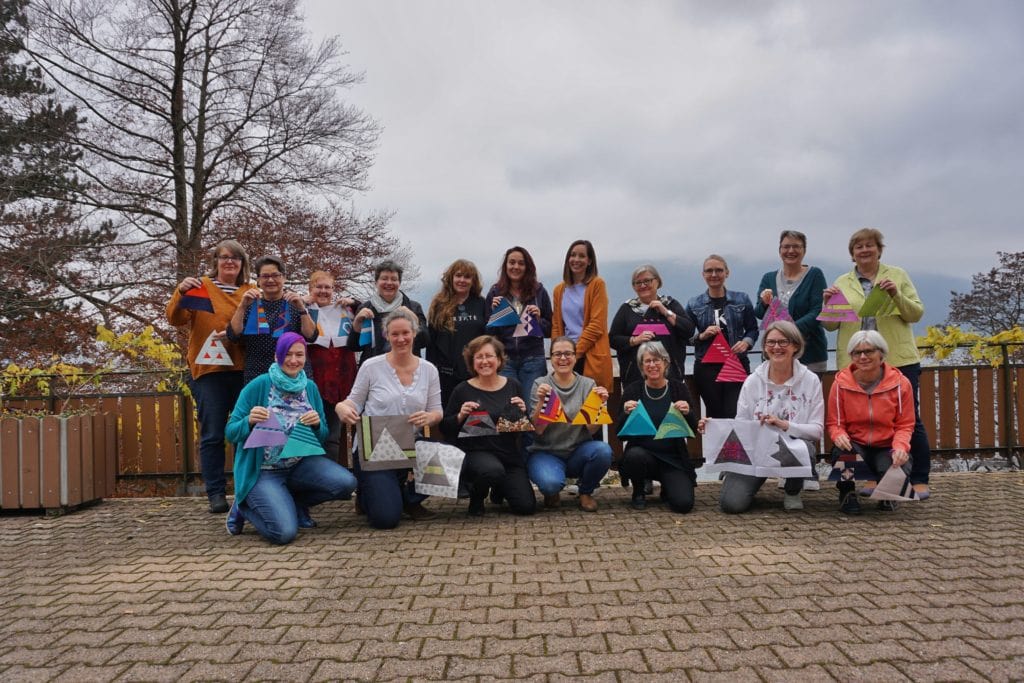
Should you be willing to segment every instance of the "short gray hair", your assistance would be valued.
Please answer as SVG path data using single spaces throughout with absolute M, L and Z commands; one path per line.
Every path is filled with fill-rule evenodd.
M 656 267 L 650 264 L 643 264 L 638 267 L 632 272 L 631 279 L 631 284 L 635 281 L 638 276 L 645 272 L 650 274 L 658 283 L 659 288 L 663 286 L 663 281 Z
M 405 320 L 409 322 L 412 328 L 413 335 L 418 334 L 420 323 L 416 315 L 407 307 L 403 306 L 399 306 L 388 314 L 385 318 L 384 323 L 385 335 L 391 323 L 396 320 Z
M 876 330 L 859 330 L 852 335 L 847 345 L 847 354 L 852 357 L 854 349 L 861 344 L 866 343 L 881 351 L 883 359 L 888 355 L 889 350 L 887 342 L 881 334 Z
M 795 348 L 794 358 L 800 358 L 805 350 L 805 341 L 797 326 L 792 321 L 776 320 L 768 325 L 765 330 L 762 345 L 764 348 L 769 332 L 776 331 L 783 335 Z
M 645 355 L 653 355 L 661 359 L 667 364 L 671 362 L 671 358 L 662 342 L 655 340 L 651 340 L 640 344 L 637 351 L 637 362 L 642 365 L 642 362 Z

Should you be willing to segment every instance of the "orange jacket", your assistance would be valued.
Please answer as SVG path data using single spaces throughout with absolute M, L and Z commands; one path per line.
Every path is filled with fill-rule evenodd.
M 584 296 L 583 329 L 577 342 L 577 354 L 585 359 L 583 375 L 594 379 L 596 383 L 611 392 L 613 387 L 613 376 L 607 317 L 608 311 L 608 301 L 605 284 L 602 278 L 595 276 L 586 286 Z M 566 284 L 562 282 L 554 287 L 553 296 L 552 340 L 565 334 L 565 327 L 561 312 L 563 294 Z
M 826 428 L 832 441 L 845 433 L 852 441 L 866 446 L 881 447 L 888 446 L 894 449 L 909 452 L 911 435 L 915 424 L 915 414 L 912 390 L 909 380 L 897 369 L 887 364 L 883 364 L 883 377 L 871 395 L 867 394 L 854 378 L 851 365 L 837 373 L 829 394 L 827 406 Z
M 213 313 L 178 308 L 178 304 L 182 296 L 179 289 L 175 287 L 171 300 L 167 304 L 165 313 L 168 321 L 173 325 L 180 326 L 189 325 L 189 334 L 187 360 L 194 379 L 206 374 L 225 371 L 241 371 L 244 366 L 244 350 L 239 346 L 224 339 L 224 346 L 233 361 L 233 365 L 197 365 L 195 361 L 207 338 L 214 331 L 223 332 L 241 301 L 244 293 L 253 286 L 249 284 L 242 284 L 234 294 L 228 294 L 222 290 L 207 276 L 199 278 L 205 285 L 214 309 Z

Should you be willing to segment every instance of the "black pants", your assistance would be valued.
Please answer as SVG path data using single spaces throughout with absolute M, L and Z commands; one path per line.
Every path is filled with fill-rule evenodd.
M 661 482 L 662 494 L 671 509 L 678 513 L 687 513 L 694 507 L 695 476 L 692 467 L 676 467 L 662 460 L 641 446 L 628 446 L 619 465 L 621 475 L 628 478 L 633 482 L 634 492 L 642 492 L 646 480 L 657 480 Z
M 700 396 L 706 407 L 705 417 L 735 419 L 738 399 L 742 383 L 738 382 L 717 382 L 716 379 L 721 368 L 722 364 L 705 364 L 697 361 L 694 366 L 694 376 Z
M 497 456 L 492 453 L 483 451 L 474 451 L 466 454 L 461 473 L 460 484 L 469 490 L 471 501 L 483 501 L 492 489 L 507 501 L 512 512 L 518 515 L 529 515 L 535 513 L 536 501 L 532 485 L 525 466 L 508 466 Z

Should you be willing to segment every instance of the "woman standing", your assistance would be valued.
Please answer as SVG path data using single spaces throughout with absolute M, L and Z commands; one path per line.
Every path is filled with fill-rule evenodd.
M 661 494 L 675 513 L 686 513 L 693 509 L 696 474 L 686 446 L 685 437 L 656 439 L 652 436 L 625 436 L 624 454 L 620 466 L 620 474 L 633 482 L 632 508 L 640 510 L 646 508 L 645 483 L 648 479 L 661 481 Z M 623 414 L 619 416 L 617 428 L 621 430 L 627 418 L 641 403 L 654 424 L 660 425 L 673 406 L 685 416 L 693 430 L 698 425 L 690 410 L 690 395 L 686 385 L 682 380 L 669 379 L 667 372 L 673 359 L 660 341 L 644 341 L 637 351 L 644 379 L 627 385 L 623 392 Z
M 558 337 L 551 344 L 552 371 L 549 375 L 536 379 L 532 390 L 536 436 L 529 447 L 530 455 L 527 464 L 529 476 L 544 496 L 545 506 L 551 509 L 560 505 L 560 492 L 567 476 L 578 478 L 579 505 L 582 510 L 594 513 L 597 509 L 597 503 L 592 494 L 600 484 L 611 463 L 612 449 L 607 443 L 593 440 L 592 436 L 600 428 L 597 424 L 575 425 L 563 422 L 553 423 L 538 420 L 549 395 L 556 394 L 566 415 L 576 415 L 593 389 L 605 402 L 609 394 L 604 387 L 596 385 L 592 378 L 579 375 L 573 369 L 577 363 L 575 342 L 567 337 Z
M 876 330 L 861 330 L 853 333 L 845 349 L 847 356 L 853 358 L 853 363 L 838 372 L 829 394 L 827 424 L 829 434 L 835 446 L 835 456 L 842 452 L 857 452 L 878 481 L 890 467 L 899 467 L 909 472 L 911 441 L 915 420 L 911 397 L 912 389 L 908 378 L 895 368 L 885 362 L 889 348 L 883 336 Z M 861 514 L 861 507 L 856 495 L 854 480 L 837 481 L 841 511 L 847 514 Z M 896 507 L 894 501 L 881 501 L 878 507 L 892 512 Z M 874 489 L 874 484 L 867 484 L 866 489 Z
M 406 415 L 409 423 L 419 430 L 439 423 L 442 418 L 438 372 L 433 364 L 416 356 L 413 351 L 419 323 L 417 316 L 407 308 L 400 307 L 388 314 L 383 326 L 389 350 L 362 363 L 349 396 L 335 407 L 339 417 L 346 424 L 357 425 L 361 415 L 376 416 Z M 414 520 L 429 519 L 436 515 L 421 505 L 427 496 L 416 493 L 410 480 L 411 469 L 370 471 L 360 471 L 358 459 L 353 458 L 359 482 L 359 500 L 372 527 L 383 529 L 396 528 L 404 511 Z
M 787 229 L 780 234 L 779 252 L 782 262 L 782 269 L 764 274 L 758 288 L 759 294 L 754 313 L 758 319 L 764 318 L 773 299 L 778 298 L 780 305 L 785 307 L 803 336 L 803 355 L 799 357 L 801 362 L 813 372 L 820 374 L 825 371 L 827 363 L 827 347 L 825 334 L 821 324 L 817 319 L 822 307 L 822 293 L 827 286 L 823 272 L 818 267 L 805 265 L 803 261 L 806 254 L 806 236 L 801 232 Z
M 247 384 L 258 376 L 266 373 L 274 361 L 275 347 L 278 338 L 286 331 L 300 333 L 308 341 L 314 341 L 317 337 L 316 326 L 306 309 L 305 303 L 300 295 L 292 291 L 285 290 L 285 271 L 282 260 L 266 256 L 258 260 L 255 265 L 259 288 L 253 288 L 246 291 L 227 328 L 227 338 L 245 348 L 244 384 Z M 306 374 L 312 375 L 312 368 L 307 363 Z M 258 315 L 258 322 L 251 320 Z
M 804 341 L 801 332 L 793 322 L 777 321 L 768 326 L 765 334 L 764 351 L 768 358 L 743 383 L 738 403 L 736 417 L 745 420 L 758 420 L 765 429 L 774 429 L 793 437 L 809 441 L 812 468 L 806 474 L 813 476 L 813 459 L 823 432 L 824 404 L 820 381 L 815 373 L 798 361 L 803 350 Z M 720 507 L 723 512 L 733 514 L 746 512 L 752 505 L 756 493 L 765 482 L 766 478 L 728 472 L 725 476 L 720 492 Z M 785 479 L 784 510 L 803 510 L 801 495 L 804 477 Z M 702 433 L 706 420 L 702 420 L 700 426 Z
M 599 277 L 595 251 L 589 240 L 576 240 L 570 246 L 566 254 L 563 270 L 563 281 L 555 287 L 553 295 L 554 301 L 552 327 L 552 338 L 567 336 L 576 343 L 576 372 L 593 379 L 599 387 L 613 387 L 612 365 L 607 320 L 608 301 L 605 282 Z
M 378 264 L 374 270 L 374 275 L 376 291 L 368 300 L 355 305 L 357 313 L 353 321 L 352 333 L 348 336 L 347 347 L 353 351 L 361 351 L 360 366 L 370 358 L 387 352 L 389 348 L 384 328 L 384 322 L 389 314 L 400 307 L 405 308 L 413 313 L 417 319 L 417 332 L 412 351 L 416 355 L 428 344 L 428 336 L 426 320 L 421 306 L 400 290 L 403 268 L 393 261 L 387 260 Z M 361 333 L 365 325 L 373 325 L 372 341 L 368 344 L 361 343 Z
M 639 364 L 637 350 L 644 343 L 656 340 L 661 343 L 669 355 L 669 361 L 665 371 L 670 379 L 683 381 L 685 374 L 686 347 L 694 332 L 694 325 L 680 302 L 667 295 L 659 295 L 658 291 L 662 284 L 661 276 L 653 265 L 646 264 L 634 269 L 632 276 L 632 285 L 637 296 L 621 305 L 612 322 L 609 334 L 611 346 L 617 350 L 621 380 L 624 387 L 642 379 L 642 369 Z M 658 333 L 649 329 L 635 334 L 637 325 L 662 326 L 668 334 Z
M 494 328 L 494 334 L 503 344 L 507 357 L 501 371 L 501 375 L 518 380 L 525 401 L 530 402 L 529 393 L 536 379 L 548 373 L 544 347 L 544 339 L 551 337 L 552 321 L 552 305 L 547 291 L 537 279 L 536 266 L 529 252 L 524 247 L 514 246 L 506 251 L 496 284 L 491 287 L 485 298 L 492 310 L 498 306 L 502 297 L 508 299 L 520 316 L 527 312 L 540 329 L 533 333 L 515 337 L 516 327 L 510 326 Z
M 688 301 L 686 311 L 694 324 L 696 333 L 693 339 L 695 350 L 694 375 L 700 395 L 706 406 L 708 417 L 734 418 L 741 385 L 736 382 L 716 382 L 722 364 L 702 363 L 703 359 L 713 340 L 719 333 L 723 334 L 732 350 L 738 357 L 745 370 L 749 373 L 749 360 L 746 353 L 753 345 L 758 336 L 758 328 L 751 301 L 745 293 L 727 290 L 725 285 L 729 272 L 725 259 L 713 253 L 703 263 L 702 275 L 709 289 Z
M 466 365 L 470 367 L 471 377 L 457 386 L 449 400 L 441 428 L 447 439 L 466 454 L 461 473 L 461 484 L 470 489 L 469 516 L 484 515 L 484 501 L 489 491 L 508 501 L 511 511 L 519 515 L 534 514 L 536 502 L 519 443 L 519 432 L 493 432 L 481 435 L 471 435 L 462 431 L 467 418 L 485 413 L 493 425 L 497 425 L 500 418 L 512 412 L 526 418 L 526 405 L 516 380 L 498 374 L 504 363 L 504 347 L 495 337 L 484 335 L 470 341 L 464 352 Z
M 824 323 L 825 330 L 839 330 L 837 345 L 837 367 L 845 368 L 851 360 L 846 348 L 857 330 L 877 330 L 885 340 L 891 352 L 888 356 L 890 362 L 910 381 L 915 408 L 915 423 L 910 445 L 913 462 L 910 478 L 919 499 L 929 498 L 930 446 L 919 412 L 919 382 L 921 367 L 913 332 L 912 324 L 920 320 L 924 312 L 924 306 L 910 278 L 903 269 L 879 262 L 884 246 L 882 233 L 878 229 L 866 228 L 854 232 L 849 241 L 848 250 L 855 265 L 852 271 L 839 277 L 834 284 L 823 292 L 823 302 L 840 291 L 860 317 L 860 322 Z M 872 316 L 860 315 L 865 301 L 876 286 L 888 295 Z
M 439 372 L 442 398 L 442 404 L 446 405 L 455 387 L 470 377 L 462 352 L 470 341 L 485 333 L 489 310 L 481 296 L 482 286 L 478 270 L 472 262 L 459 258 L 448 267 L 441 278 L 442 288 L 434 297 L 429 308 L 429 342 L 426 348 L 426 358 L 436 366 Z
M 327 433 L 323 404 L 315 383 L 306 377 L 303 369 L 306 363 L 306 342 L 298 333 L 286 332 L 278 339 L 275 350 L 276 363 L 244 388 L 233 411 L 227 429 L 227 437 L 237 446 L 234 464 L 235 499 L 225 523 L 231 535 L 241 534 L 245 521 L 250 522 L 264 538 L 273 543 L 284 545 L 295 539 L 299 528 L 312 528 L 317 524 L 309 517 L 308 508 L 327 501 L 349 498 L 356 485 L 355 477 L 347 469 L 323 456 L 302 454 L 284 457 L 285 445 L 243 448 L 254 426 L 273 417 L 288 435 L 301 425 L 310 429 L 321 444 Z
M 248 256 L 240 244 L 233 240 L 223 240 L 210 251 L 210 269 L 202 278 L 186 277 L 177 286 L 164 312 L 168 321 L 175 326 L 188 326 L 188 341 L 187 356 L 191 378 L 189 385 L 197 406 L 200 434 L 200 466 L 211 513 L 227 513 L 225 463 L 225 425 L 243 385 L 244 354 L 242 348 L 231 343 L 223 344 L 231 359 L 231 365 L 208 365 L 196 361 L 210 336 L 222 344 L 231 318 L 250 289 Z M 183 294 L 199 287 L 206 289 L 213 312 L 181 307 Z
M 318 343 L 309 346 L 308 351 L 313 378 L 326 405 L 333 406 L 348 396 L 355 378 L 356 370 L 355 353 L 345 346 L 335 346 L 332 337 L 340 336 L 325 330 L 326 342 L 318 336 Z M 345 309 L 348 317 L 352 316 L 351 306 L 355 303 L 353 299 L 344 296 L 335 303 L 335 281 L 332 275 L 324 271 L 315 271 L 310 277 L 308 302 L 322 308 L 329 307 L 336 304 Z M 328 434 L 325 444 L 328 457 L 342 465 L 348 465 L 347 440 L 346 429 L 332 409 L 326 412 Z

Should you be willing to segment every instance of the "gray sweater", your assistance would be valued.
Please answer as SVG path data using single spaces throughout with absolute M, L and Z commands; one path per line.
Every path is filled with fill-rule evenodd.
M 527 448 L 531 453 L 542 451 L 567 459 L 579 445 L 591 439 L 591 435 L 586 425 L 574 425 L 566 423 L 552 423 L 547 425 L 543 433 L 536 435 L 532 444 Z M 536 405 L 538 388 L 543 384 L 549 384 L 559 396 L 565 413 L 570 422 L 580 410 L 584 401 L 596 384 L 594 380 L 588 377 L 577 375 L 573 384 L 567 390 L 557 386 L 552 373 L 536 379 L 531 391 L 532 402 Z

